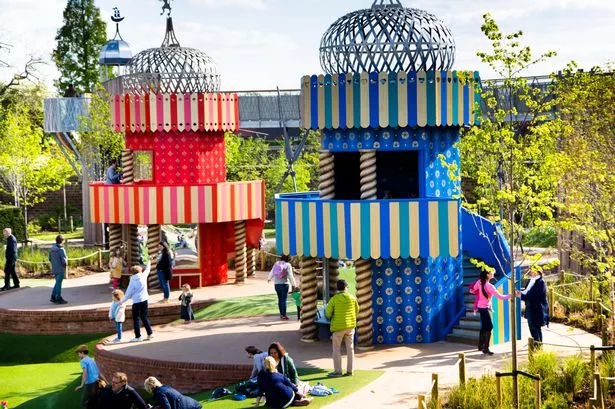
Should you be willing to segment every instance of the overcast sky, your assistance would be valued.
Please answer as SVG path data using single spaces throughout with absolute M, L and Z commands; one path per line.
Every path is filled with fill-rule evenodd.
M 301 75 L 320 72 L 318 49 L 322 34 L 338 18 L 348 12 L 370 6 L 373 0 L 174 0 L 172 4 L 176 33 L 182 45 L 201 49 L 215 59 L 222 74 L 223 90 L 251 90 L 280 88 L 298 88 Z M 451 30 L 456 40 L 457 50 L 455 69 L 480 70 L 482 78 L 491 78 L 494 74 L 476 58 L 476 51 L 489 49 L 480 29 L 482 14 L 490 11 L 504 32 L 523 29 L 526 43 L 537 53 L 554 50 L 559 56 L 531 70 L 528 75 L 547 74 L 562 68 L 572 59 L 585 68 L 615 60 L 615 0 L 401 0 L 404 5 L 423 9 L 437 15 Z M 55 32 L 61 25 L 65 0 L 0 0 L 0 42 L 12 44 L 10 51 L 0 49 L 0 59 L 9 62 L 14 68 L 0 68 L 0 80 L 6 80 L 31 54 L 48 60 L 55 45 Z M 162 2 L 156 0 L 96 0 L 97 5 L 108 24 L 108 36 L 113 35 L 116 26 L 109 20 L 113 7 L 119 7 L 125 19 L 121 26 L 122 37 L 130 44 L 135 54 L 143 49 L 160 46 L 164 33 L 164 18 L 160 15 Z M 58 74 L 52 62 L 41 70 L 41 78 L 50 85 Z

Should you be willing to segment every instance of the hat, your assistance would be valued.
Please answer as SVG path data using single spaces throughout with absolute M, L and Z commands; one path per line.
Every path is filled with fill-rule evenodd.
M 89 350 L 88 346 L 84 344 L 77 347 L 77 349 L 75 351 L 76 353 L 83 352 L 87 353 Z

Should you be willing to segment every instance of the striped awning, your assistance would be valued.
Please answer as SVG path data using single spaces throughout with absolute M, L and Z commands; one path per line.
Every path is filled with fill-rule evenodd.
M 111 185 L 96 183 L 90 185 L 90 210 L 91 220 L 95 223 L 138 224 L 181 224 L 214 223 L 258 219 L 265 220 L 265 181 L 250 181 L 248 182 L 224 183 L 210 185 L 182 186 Z
M 239 129 L 239 111 L 237 94 L 211 93 L 161 94 L 152 93 L 143 95 L 115 95 L 111 97 L 110 102 L 111 117 L 116 132 L 122 132 L 185 131 L 234 131 Z
M 390 200 L 362 201 L 340 201 L 320 200 L 312 193 L 302 194 L 279 195 L 276 199 L 276 237 L 277 249 L 280 254 L 347 259 L 369 258 L 448 257 L 455 257 L 460 253 L 459 228 L 459 201 L 446 199 Z
M 316 75 L 302 77 L 301 96 L 301 127 L 308 129 L 356 129 L 395 127 L 455 126 L 472 125 L 480 122 L 480 109 L 475 109 L 475 103 L 480 101 L 480 78 L 478 72 L 444 71 L 419 71 L 415 72 L 382 72 Z

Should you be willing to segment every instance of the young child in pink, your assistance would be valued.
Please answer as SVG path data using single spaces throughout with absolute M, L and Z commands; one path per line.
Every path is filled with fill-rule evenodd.
M 501 300 L 507 300 L 512 298 L 515 294 L 505 295 L 501 294 L 489 281 L 494 277 L 492 272 L 481 271 L 480 277 L 470 288 L 470 292 L 476 296 L 474 304 L 474 312 L 478 311 L 480 315 L 481 325 L 481 329 L 479 334 L 478 349 L 485 354 L 493 355 L 489 348 L 490 339 L 493 326 L 491 315 L 492 306 L 491 305 L 491 300 L 493 296 Z

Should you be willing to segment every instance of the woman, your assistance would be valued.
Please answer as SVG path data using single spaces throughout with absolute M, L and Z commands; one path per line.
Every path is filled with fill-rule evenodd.
M 517 296 L 521 298 L 525 303 L 525 314 L 532 338 L 539 343 L 543 340 L 541 327 L 549 324 L 548 310 L 547 289 L 541 273 L 530 269 L 530 281 L 525 290 L 516 292 Z
M 160 242 L 159 247 L 159 252 L 158 256 L 156 270 L 157 268 L 157 275 L 160 286 L 162 288 L 164 296 L 163 300 L 159 301 L 162 303 L 168 303 L 170 295 L 170 289 L 169 282 L 171 278 L 172 273 L 171 258 L 170 253 L 167 242 Z
M 298 385 L 298 381 L 297 371 L 293 360 L 288 354 L 283 346 L 279 342 L 275 342 L 270 345 L 268 350 L 269 356 L 273 358 L 276 362 L 276 371 L 285 376 L 290 380 L 293 385 Z
M 275 263 L 268 277 L 268 282 L 274 279 L 274 285 L 278 300 L 278 304 L 281 320 L 289 320 L 286 314 L 287 306 L 287 301 L 289 290 L 289 281 L 292 287 L 296 287 L 295 280 L 293 274 L 293 269 L 290 263 L 290 257 L 286 255 L 282 255 L 280 260 Z
M 257 376 L 259 372 L 263 370 L 263 365 L 264 359 L 268 356 L 267 352 L 264 352 L 254 346 L 249 346 L 245 348 L 245 350 L 249 359 L 253 360 L 253 368 L 251 373 L 250 378 L 251 379 Z
M 153 339 L 153 332 L 148 317 L 148 301 L 149 297 L 147 289 L 147 280 L 150 272 L 151 262 L 148 262 L 145 268 L 139 265 L 133 266 L 131 269 L 132 275 L 130 279 L 129 284 L 124 296 L 119 302 L 120 305 L 126 303 L 129 299 L 133 299 L 132 313 L 135 338 L 130 342 L 138 342 L 142 341 L 140 327 L 140 322 L 142 319 L 147 335 L 146 341 Z
M 183 395 L 173 388 L 167 385 L 162 385 L 158 379 L 154 377 L 148 377 L 144 383 L 144 389 L 149 393 L 153 395 L 154 404 L 161 409 L 201 409 L 202 405 L 194 399 Z
M 277 409 L 286 408 L 290 406 L 307 406 L 311 401 L 311 399 L 307 399 L 298 392 L 298 388 L 290 382 L 288 378 L 276 371 L 276 363 L 273 357 L 266 357 L 264 363 L 264 370 L 259 373 L 258 378 L 259 396 L 256 401 L 256 407 L 259 406 L 262 396 L 266 397 L 266 406 L 270 408 Z
M 496 296 L 499 300 L 507 300 L 513 297 L 513 295 L 502 295 L 497 290 L 489 281 L 493 278 L 493 272 L 481 271 L 479 279 L 470 289 L 470 292 L 476 296 L 475 308 L 480 314 L 481 327 L 479 335 L 478 348 L 481 351 L 485 354 L 493 355 L 493 351 L 490 351 L 489 346 L 493 325 L 490 312 L 492 308 L 491 303 L 492 296 Z

